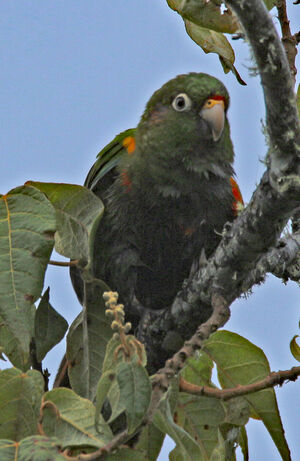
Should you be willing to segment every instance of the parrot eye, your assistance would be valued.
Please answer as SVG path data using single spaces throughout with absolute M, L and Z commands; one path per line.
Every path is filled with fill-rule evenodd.
M 179 93 L 174 99 L 172 103 L 172 107 L 177 111 L 186 111 L 191 109 L 192 103 L 192 102 L 188 95 L 184 93 Z

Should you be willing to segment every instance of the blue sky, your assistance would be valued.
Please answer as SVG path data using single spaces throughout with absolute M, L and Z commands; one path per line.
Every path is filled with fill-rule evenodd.
M 249 199 L 264 170 L 262 161 L 267 148 L 261 131 L 261 121 L 264 117 L 263 97 L 259 84 L 259 77 L 249 78 L 247 66 L 251 66 L 247 45 L 239 41 L 233 43 L 237 56 L 237 68 L 248 85 L 242 88 L 231 74 L 224 75 L 216 55 L 205 55 L 186 34 L 180 17 L 169 8 L 165 0 L 71 0 L 57 1 L 11 0 L 0 3 L 0 56 L 1 62 L 0 85 L 0 192 L 4 193 L 28 180 L 77 183 L 82 184 L 97 152 L 119 132 L 136 125 L 147 101 L 153 92 L 166 81 L 178 74 L 193 71 L 206 72 L 214 75 L 224 82 L 231 94 L 230 120 L 236 156 L 235 169 L 246 203 Z M 285 286 L 270 276 L 265 285 L 257 288 L 248 300 L 239 300 L 232 306 L 232 317 L 226 328 L 242 335 L 264 349 L 273 370 L 286 369 L 296 364 L 289 351 L 289 341 L 298 331 L 299 288 L 293 282 Z M 300 459 L 299 434 L 299 383 L 290 383 L 276 391 L 286 434 L 294 459 Z M 65 269 L 49 268 L 46 283 L 50 285 L 52 305 L 71 322 L 80 309 Z M 281 460 L 261 422 L 253 422 L 248 427 L 251 461 Z M 49 356 L 46 365 L 54 371 L 63 353 L 63 345 L 59 345 Z M 167 459 L 167 454 L 161 454 L 160 461 Z

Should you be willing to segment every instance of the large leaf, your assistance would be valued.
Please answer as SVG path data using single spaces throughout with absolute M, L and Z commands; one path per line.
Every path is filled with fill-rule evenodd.
M 230 456 L 234 457 L 234 443 L 238 442 L 240 438 L 240 428 L 246 424 L 249 418 L 249 405 L 241 398 L 237 398 L 233 399 L 228 402 L 223 402 L 217 399 L 200 396 L 194 396 L 180 392 L 175 413 L 177 423 L 197 441 L 201 447 L 202 459 L 218 459 L 225 449 L 227 458 L 231 460 Z M 201 386 L 205 386 L 216 387 L 211 381 L 213 362 L 210 357 L 201 350 L 197 356 L 188 360 L 186 367 L 182 370 L 181 375 L 187 382 Z M 183 456 L 178 445 L 172 452 L 171 457 L 172 461 L 183 459 Z
M 29 352 L 29 345 L 33 332 L 32 304 L 39 298 L 43 286 L 45 270 L 53 247 L 53 235 L 56 229 L 55 212 L 51 204 L 43 194 L 34 188 L 24 186 L 15 189 L 0 197 L 0 314 L 5 326 L 11 334 L 14 340 L 19 343 L 18 349 L 23 356 L 22 362 L 25 364 L 28 360 Z
M 216 448 L 219 444 L 219 432 L 222 431 L 223 438 L 226 438 L 229 431 L 233 429 L 233 422 L 230 418 L 230 410 L 228 406 L 219 400 L 211 398 L 194 396 L 180 392 L 178 403 L 176 410 L 176 418 L 177 422 L 199 445 L 201 452 L 201 456 L 199 456 L 199 461 L 209 459 Z M 243 418 L 240 414 L 240 419 L 236 418 L 235 422 L 244 423 L 248 420 L 247 415 Z M 175 460 L 180 447 L 177 446 L 172 455 Z M 239 428 L 236 429 L 236 439 L 231 442 L 237 442 L 239 435 Z M 223 425 L 224 427 L 224 435 L 223 432 Z M 241 412 L 243 415 L 243 408 Z
M 230 458 L 228 457 L 226 457 L 226 445 L 224 440 L 220 432 L 218 434 L 218 443 L 215 447 L 209 459 L 209 461 L 225 461 Z M 231 461 L 232 461 L 232 457 L 231 456 Z M 234 459 L 235 461 L 235 456 Z
M 149 461 L 149 459 L 144 452 L 138 449 L 134 448 L 125 447 L 118 450 L 113 454 L 108 455 L 105 459 L 105 461 L 121 461 L 119 460 L 126 461 Z
M 57 217 L 57 231 L 55 234 L 55 248 L 57 252 L 71 259 L 81 259 L 88 263 L 90 257 L 90 249 L 93 244 L 93 239 L 96 228 L 104 210 L 101 200 L 94 194 L 84 187 L 76 185 L 68 184 L 45 183 L 39 182 L 27 182 L 31 185 L 44 192 L 55 208 Z
M 199 446 L 195 440 L 179 425 L 175 423 L 172 414 L 170 407 L 169 398 L 169 393 L 167 392 L 161 400 L 159 407 L 155 413 L 153 421 L 155 425 L 161 432 L 166 433 L 176 442 L 176 448 L 180 451 L 182 456 L 182 460 L 187 461 L 202 461 L 201 451 Z
M 62 388 L 57 388 L 45 394 L 43 400 L 44 404 L 43 411 L 42 427 L 46 435 L 57 437 L 60 443 L 64 448 L 69 447 L 77 447 L 82 445 L 95 447 L 99 447 L 103 446 L 111 440 L 113 436 L 108 425 L 101 424 L 101 429 L 97 432 L 94 424 L 95 418 L 95 408 L 90 400 L 82 398 L 70 389 Z
M 165 438 L 165 434 L 158 429 L 154 424 L 148 424 L 142 431 L 139 437 L 137 445 L 136 443 L 136 448 L 141 450 L 146 453 L 148 461 L 156 461 L 160 452 Z
M 67 357 L 69 365 L 68 373 L 72 388 L 81 396 L 89 398 L 93 400 L 96 394 L 97 384 L 100 377 L 107 344 L 113 333 L 111 329 L 111 321 L 105 314 L 106 307 L 103 298 L 103 292 L 109 289 L 101 280 L 95 280 L 85 283 L 85 302 L 84 313 L 77 317 L 71 326 L 67 338 Z
M 101 413 L 103 405 L 107 397 L 107 395 L 113 383 L 116 379 L 116 374 L 112 371 L 108 371 L 104 373 L 103 373 L 99 381 L 98 381 L 96 397 L 95 423 L 96 428 L 98 428 L 102 421 L 102 415 Z
M 97 393 L 96 416 L 98 417 L 105 398 L 107 398 L 109 402 L 111 410 L 111 414 L 109 418 L 109 423 L 112 423 L 121 413 L 125 411 L 128 403 L 126 397 L 124 399 L 124 392 L 121 396 L 119 381 L 116 379 L 119 371 L 119 367 L 124 359 L 122 354 L 116 354 L 116 350 L 120 347 L 121 343 L 120 338 L 112 336 L 106 347 L 106 351 L 102 369 L 102 375 L 100 380 L 98 383 Z M 143 345 L 140 349 L 141 357 L 139 357 L 140 362 L 140 366 L 145 367 L 146 365 L 146 355 Z M 136 340 L 134 336 L 130 335 L 126 335 L 126 339 L 128 343 Z M 125 386 L 129 385 L 133 386 L 131 390 L 134 392 L 139 390 L 134 388 L 134 382 L 129 383 L 125 382 Z M 145 396 L 142 396 L 141 402 L 143 406 Z M 143 376 L 140 385 L 144 382 L 145 376 Z M 132 406 L 132 411 L 134 412 L 134 406 Z
M 167 0 L 168 5 L 174 10 L 178 12 L 183 18 L 189 20 L 202 27 L 214 30 L 214 31 L 228 33 L 233 33 L 237 31 L 239 27 L 238 21 L 236 16 L 232 14 L 230 10 L 226 10 L 222 14 L 219 3 L 215 2 L 209 2 L 206 0 Z
M 60 447 L 57 438 L 49 438 L 42 436 L 35 435 L 24 439 L 19 443 L 4 439 L 0 440 L 0 459 L 4 461 L 65 461 L 66 459 L 60 452 Z
M 116 350 L 118 349 L 121 344 L 120 338 L 112 336 L 107 345 L 104 359 L 103 364 L 102 371 L 103 375 L 114 374 L 116 379 L 116 372 L 118 366 L 123 360 L 123 354 L 116 354 Z M 120 388 L 118 384 L 118 380 L 114 379 L 109 387 L 105 386 L 107 391 L 106 396 L 110 404 L 111 414 L 109 419 L 109 423 L 115 421 L 118 416 L 125 411 L 125 407 L 120 395 Z M 146 367 L 146 358 L 145 353 L 142 359 L 142 365 Z M 131 335 L 127 335 L 127 342 L 135 338 Z M 97 407 L 99 410 L 99 403 L 97 397 Z M 106 391 L 102 388 L 102 392 Z
M 45 292 L 40 302 L 35 315 L 35 343 L 37 360 L 40 362 L 51 349 L 63 339 L 68 327 L 67 321 L 58 313 L 54 310 L 49 301 L 49 287 Z
M 5 326 L 5 323 L 0 316 L 0 344 L 1 350 L 8 358 L 12 364 L 14 366 L 24 371 L 28 370 L 31 364 L 30 362 L 30 358 L 28 355 L 24 355 L 21 345 L 17 337 Z M 32 305 L 32 314 L 34 319 L 35 311 L 35 307 L 36 306 Z
M 235 57 L 234 52 L 229 42 L 223 33 L 235 33 L 239 28 L 238 20 L 235 15 L 229 10 L 221 11 L 219 2 L 208 2 L 205 0 L 167 0 L 169 6 L 176 11 L 182 16 L 188 35 L 202 48 L 205 53 L 217 53 L 225 73 L 232 71 L 241 85 L 246 85 L 234 65 Z
M 42 375 L 38 372 L 34 370 L 30 370 L 25 374 L 15 368 L 0 371 L 0 438 L 11 439 L 18 441 L 25 437 L 37 433 L 37 424 L 41 400 L 44 387 L 44 381 Z
M 230 388 L 253 383 L 263 379 L 270 374 L 270 368 L 266 357 L 262 350 L 246 339 L 234 333 L 223 330 L 215 333 L 205 342 L 204 350 L 217 365 L 218 375 L 219 380 L 223 388 Z M 269 388 L 246 396 L 244 398 L 253 410 L 254 414 L 259 416 L 262 420 L 270 434 L 283 460 L 290 460 L 290 452 L 285 438 L 274 390 Z
M 226 37 L 222 34 L 213 30 L 202 27 L 188 20 L 185 20 L 185 24 L 186 30 L 189 36 L 202 48 L 205 53 L 216 53 L 218 54 L 225 73 L 229 72 L 230 69 L 233 72 L 240 84 L 247 85 L 242 79 L 234 65 L 235 57 L 234 51 Z
M 181 372 L 181 376 L 187 381 L 191 383 L 195 384 L 199 386 L 213 386 L 211 381 L 213 366 L 214 366 L 213 362 L 207 355 L 200 350 L 197 357 L 189 358 L 185 366 Z
M 128 430 L 129 434 L 134 432 L 134 431 L 142 421 L 145 416 L 149 406 L 151 397 L 151 384 L 147 373 L 144 367 L 139 363 L 138 358 L 134 359 L 130 361 L 121 362 L 116 369 L 118 383 L 120 390 L 120 402 L 125 408 Z
M 205 53 L 216 53 L 226 59 L 233 63 L 235 59 L 235 55 L 233 50 L 229 42 L 226 37 L 222 34 L 206 28 L 199 26 L 194 23 L 190 21 L 186 20 L 185 24 L 187 32 L 192 39 L 202 48 Z

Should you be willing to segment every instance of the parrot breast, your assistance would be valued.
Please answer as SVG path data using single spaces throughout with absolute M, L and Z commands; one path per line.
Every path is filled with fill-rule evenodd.
M 129 247 L 138 257 L 128 268 L 128 273 L 133 270 L 136 276 L 135 285 L 135 296 L 146 307 L 152 309 L 160 309 L 169 306 L 182 285 L 184 279 L 188 277 L 194 259 L 199 257 L 203 248 L 207 257 L 211 255 L 220 240 L 223 226 L 226 221 L 231 221 L 234 216 L 232 191 L 228 178 L 223 178 L 213 175 L 207 180 L 203 178 L 193 186 L 193 191 L 187 194 L 176 196 L 165 196 L 157 191 L 148 189 L 144 186 L 143 191 L 130 186 L 129 178 L 123 175 L 113 185 L 104 198 L 107 212 L 101 224 L 102 234 L 102 243 L 98 253 L 114 252 L 113 247 L 122 242 L 127 252 Z M 106 255 L 96 269 L 97 275 L 105 279 L 112 289 L 118 289 L 122 298 L 122 286 L 114 286 L 114 270 L 110 266 L 110 257 Z M 128 287 L 125 287 L 123 299 L 128 291 Z M 96 258 L 99 262 L 102 258 Z

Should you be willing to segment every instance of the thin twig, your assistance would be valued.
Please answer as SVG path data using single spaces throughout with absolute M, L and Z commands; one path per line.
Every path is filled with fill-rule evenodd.
M 285 0 L 277 0 L 276 5 L 278 13 L 278 19 L 281 27 L 282 37 L 281 39 L 286 53 L 291 73 L 292 77 L 295 83 L 296 73 L 297 75 L 297 69 L 295 65 L 295 60 L 297 53 L 297 41 L 295 36 L 291 34 L 290 26 L 290 22 L 287 15 L 286 2 Z
M 53 388 L 57 388 L 61 386 L 62 381 L 64 380 L 67 375 L 68 363 L 66 356 L 65 354 L 60 364 L 60 366 L 54 381 Z
M 194 395 L 210 397 L 223 400 L 223 401 L 252 393 L 278 385 L 282 385 L 286 381 L 296 381 L 300 374 L 300 366 L 298 367 L 293 367 L 292 369 L 270 373 L 266 378 L 248 385 L 239 385 L 234 388 L 230 388 L 222 390 L 205 386 L 198 386 L 188 382 L 181 377 L 179 384 L 180 391 L 186 392 Z
M 51 265 L 65 267 L 71 267 L 75 266 L 79 263 L 79 259 L 75 260 L 67 261 L 58 261 L 50 260 L 49 263 Z

